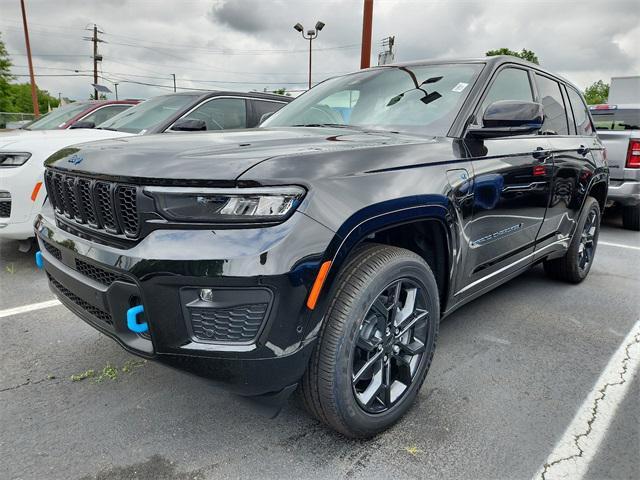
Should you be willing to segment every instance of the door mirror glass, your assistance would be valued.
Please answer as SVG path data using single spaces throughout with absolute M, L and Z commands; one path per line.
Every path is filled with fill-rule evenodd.
M 492 103 L 485 109 L 482 121 L 482 126 L 472 126 L 469 130 L 470 134 L 477 137 L 494 137 L 520 135 L 529 133 L 533 133 L 539 130 L 543 124 L 544 116 L 543 106 L 539 103 L 524 101 L 503 100 Z
M 171 128 L 172 131 L 203 131 L 207 130 L 207 126 L 205 121 L 196 119 L 178 119 Z

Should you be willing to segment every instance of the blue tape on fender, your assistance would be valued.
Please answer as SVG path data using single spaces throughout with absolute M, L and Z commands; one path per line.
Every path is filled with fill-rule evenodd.
M 36 253 L 35 251 L 35 260 L 36 266 L 40 269 L 44 268 L 43 267 L 43 260 L 41 251 L 37 251 Z
M 136 333 L 142 333 L 148 331 L 148 325 L 146 322 L 142 323 L 137 323 L 137 316 L 145 311 L 143 305 L 139 305 L 128 309 L 126 314 L 127 318 L 127 327 L 132 331 Z

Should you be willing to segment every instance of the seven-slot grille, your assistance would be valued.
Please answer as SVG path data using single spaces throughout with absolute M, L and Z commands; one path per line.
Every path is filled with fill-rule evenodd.
M 118 235 L 122 234 L 130 238 L 136 238 L 139 233 L 139 221 L 137 205 L 137 186 L 91 179 L 47 170 L 45 177 L 45 183 L 50 201 L 58 214 L 78 224 L 85 225 L 96 230 L 102 230 L 108 233 Z

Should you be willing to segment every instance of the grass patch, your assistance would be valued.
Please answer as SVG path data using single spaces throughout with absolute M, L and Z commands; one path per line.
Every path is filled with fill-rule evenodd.
M 120 367 L 107 363 L 96 375 L 96 370 L 90 369 L 82 373 L 71 375 L 71 381 L 76 382 L 91 378 L 94 383 L 100 383 L 106 380 L 114 381 L 118 379 L 120 374 L 131 374 L 136 369 L 141 367 L 146 364 L 146 360 L 128 360 Z

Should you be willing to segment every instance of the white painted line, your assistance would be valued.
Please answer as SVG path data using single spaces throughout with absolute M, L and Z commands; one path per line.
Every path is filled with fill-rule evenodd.
M 603 241 L 598 241 L 598 245 L 602 245 L 620 248 L 622 248 L 634 250 L 639 250 L 640 252 L 640 247 L 628 245 L 609 242 Z
M 48 301 L 26 305 L 9 309 L 4 310 L 0 310 L 0 318 L 2 318 L 10 316 L 42 309 L 56 306 L 61 305 L 60 301 L 56 299 Z
M 640 371 L 640 320 L 633 327 L 611 358 L 589 394 L 576 413 L 571 423 L 552 452 L 536 474 L 534 478 L 538 480 L 572 479 L 579 480 L 584 477 L 597 453 L 601 443 L 605 437 L 619 405 L 624 399 L 635 375 Z

